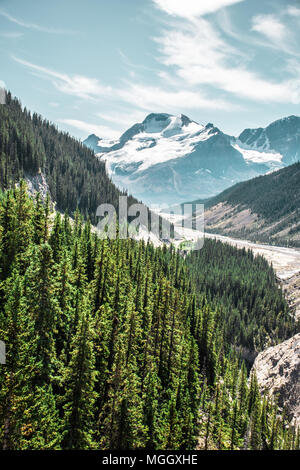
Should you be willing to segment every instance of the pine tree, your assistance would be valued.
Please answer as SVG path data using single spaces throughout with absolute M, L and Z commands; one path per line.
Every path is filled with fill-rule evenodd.
M 134 359 L 125 367 L 126 353 L 123 346 L 119 343 L 111 376 L 108 397 L 107 401 L 100 414 L 99 424 L 100 440 L 100 449 L 135 449 L 143 447 L 146 442 L 146 434 L 147 430 L 143 422 L 143 408 L 141 400 L 141 396 L 140 381 L 136 373 L 136 364 Z
M 93 321 L 90 315 L 90 303 L 85 297 L 81 304 L 79 319 L 77 330 L 71 345 L 71 358 L 64 374 L 63 380 L 66 391 L 64 399 L 63 440 L 65 449 L 91 449 L 95 448 L 94 434 L 95 434 L 95 406 L 96 394 L 94 389 L 97 374 L 95 367 L 95 358 L 93 344 L 95 334 L 93 325 Z
M 34 209 L 32 218 L 33 232 L 33 240 L 35 244 L 39 245 L 43 242 L 44 238 L 45 215 L 45 212 L 44 207 L 42 203 L 41 197 L 39 191 L 36 195 Z
M 60 313 L 57 300 L 55 296 L 55 288 L 52 277 L 53 273 L 53 267 L 52 250 L 48 244 L 44 244 L 39 247 L 33 249 L 30 265 L 25 274 L 25 282 L 26 288 L 24 292 L 26 299 L 26 315 L 30 316 L 34 321 L 35 325 L 35 332 L 37 336 L 37 348 L 36 352 L 38 364 L 36 379 L 36 384 L 49 384 L 54 370 L 54 364 L 56 360 L 55 350 L 54 335 L 56 331 L 57 323 Z

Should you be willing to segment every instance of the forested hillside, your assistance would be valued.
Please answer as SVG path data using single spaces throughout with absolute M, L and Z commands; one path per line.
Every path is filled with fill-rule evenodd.
M 197 289 L 204 294 L 209 303 L 220 309 L 220 321 L 222 325 L 224 337 L 226 342 L 235 346 L 241 350 L 244 358 L 251 363 L 256 353 L 269 346 L 277 344 L 280 340 L 291 337 L 295 332 L 295 320 L 292 318 L 282 291 L 277 285 L 274 271 L 263 256 L 256 256 L 249 250 L 237 250 L 234 246 L 217 241 L 206 239 L 202 249 L 191 253 L 186 259 L 193 282 Z
M 275 284 L 273 271 L 260 259 L 253 259 L 252 255 L 210 242 L 198 253 L 184 259 L 173 247 L 156 249 L 150 244 L 128 240 L 100 240 L 76 211 L 74 222 L 58 213 L 50 224 L 49 204 L 42 205 L 38 195 L 34 201 L 28 197 L 25 184 L 1 194 L 0 215 L 0 336 L 7 344 L 7 364 L 0 367 L 0 447 L 4 449 L 139 449 L 283 449 L 299 448 L 299 432 L 289 426 L 287 417 L 280 415 L 270 398 L 261 399 L 255 375 L 247 382 L 247 370 L 229 343 L 238 344 L 245 335 L 245 344 L 262 346 L 264 331 L 276 341 L 285 337 L 293 326 L 288 319 L 285 303 Z M 260 328 L 256 315 L 260 306 L 268 319 Z M 236 320 L 240 311 L 242 318 L 242 328 Z M 232 269 L 232 279 L 228 280 L 228 269 Z M 225 267 L 224 276 L 220 271 L 221 262 Z M 231 293 L 230 300 L 225 294 L 229 288 Z
M 102 203 L 111 203 L 117 209 L 119 200 L 120 191 L 112 184 L 105 171 L 105 164 L 96 159 L 93 152 L 67 133 L 59 132 L 55 126 L 35 113 L 31 114 L 28 110 L 22 108 L 21 103 L 7 92 L 6 105 L 0 106 L 0 187 L 4 189 L 10 187 L 14 182 L 18 182 L 22 177 L 33 176 L 41 172 L 45 175 L 52 199 L 56 204 L 58 209 L 73 214 L 77 207 L 85 217 L 89 215 L 92 221 L 96 220 L 96 209 Z M 135 201 L 129 197 L 129 203 Z
M 226 190 L 219 195 L 206 201 L 205 206 L 207 212 L 206 223 L 206 229 L 226 234 L 232 234 L 238 236 L 246 236 L 251 239 L 275 243 L 288 243 L 292 245 L 300 246 L 300 163 L 296 163 L 281 170 L 240 183 Z
M 240 204 L 249 208 L 255 213 L 269 221 L 275 221 L 282 217 L 291 213 L 300 208 L 300 163 L 296 163 L 281 170 L 240 183 L 226 190 L 219 195 L 211 199 L 206 204 L 208 208 L 220 202 L 227 202 L 233 205 Z

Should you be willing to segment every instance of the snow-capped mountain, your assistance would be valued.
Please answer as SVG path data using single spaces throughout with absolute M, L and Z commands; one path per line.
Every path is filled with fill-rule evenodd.
M 268 155 L 276 161 L 285 164 L 291 164 L 300 160 L 300 117 L 294 115 L 275 121 L 265 128 L 245 129 L 239 136 L 237 144 L 248 151 L 254 151 L 253 155 L 255 160 L 255 151 L 262 155 L 266 154 L 265 161 Z
M 149 204 L 171 204 L 199 198 L 205 198 L 215 195 L 235 183 L 280 168 L 288 163 L 288 159 L 297 157 L 297 153 L 293 152 L 295 141 L 299 143 L 298 126 L 295 133 L 294 117 L 288 118 L 293 126 L 281 134 L 281 139 L 276 138 L 278 125 L 274 123 L 264 129 L 246 130 L 237 138 L 225 134 L 212 124 L 202 125 L 195 122 L 183 115 L 178 116 L 163 113 L 148 115 L 142 123 L 135 124 L 122 135 L 118 141 L 105 141 L 92 134 L 83 142 L 95 151 L 98 157 L 106 161 L 108 173 L 119 187 L 125 188 L 136 197 Z M 285 120 L 281 120 L 285 128 Z M 275 132 L 271 129 L 275 125 Z

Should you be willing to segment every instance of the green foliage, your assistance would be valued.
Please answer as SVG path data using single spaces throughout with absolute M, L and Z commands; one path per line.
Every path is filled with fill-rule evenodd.
M 262 345 L 263 334 L 271 335 L 275 324 L 277 333 L 271 340 L 276 341 L 289 332 L 284 300 L 276 285 L 273 271 L 260 259 L 249 253 L 210 242 L 197 254 L 190 254 L 185 260 L 172 247 L 155 249 L 151 244 L 129 240 L 100 240 L 77 212 L 74 220 L 58 215 L 52 218 L 47 204 L 42 205 L 38 196 L 34 202 L 28 195 L 23 183 L 1 195 L 0 214 L 0 258 L 1 262 L 0 317 L 0 336 L 7 344 L 7 364 L 0 368 L 0 447 L 4 449 L 183 449 L 205 448 L 224 449 L 297 448 L 299 439 L 285 417 L 281 417 L 272 401 L 262 400 L 254 375 L 248 385 L 246 368 L 231 347 L 243 344 L 241 330 L 248 330 L 249 345 Z M 271 318 L 263 324 L 264 334 L 254 327 L 258 313 L 258 305 L 265 308 L 263 315 Z M 245 312 L 241 327 L 232 320 L 231 311 Z M 232 332 L 224 328 L 228 322 Z
M 112 203 L 116 209 L 118 207 L 120 191 L 116 188 L 106 174 L 104 163 L 97 159 L 92 151 L 66 133 L 58 131 L 55 126 L 35 113 L 31 113 L 22 107 L 20 102 L 7 93 L 6 106 L 0 106 L 0 188 L 5 189 L 11 187 L 22 178 L 34 176 L 41 173 L 46 177 L 52 199 L 56 204 L 59 210 L 73 214 L 78 207 L 85 217 L 89 215 L 94 223 L 96 220 L 96 209 L 102 203 Z M 129 197 L 130 204 L 137 201 Z M 38 220 L 34 223 L 38 224 Z
M 273 269 L 263 256 L 254 256 L 250 250 L 239 250 L 227 244 L 206 239 L 204 245 L 201 250 L 191 252 L 185 259 L 189 268 L 189 274 L 193 279 L 197 288 L 218 311 L 218 325 L 222 326 L 226 342 L 235 346 L 240 350 L 244 358 L 251 364 L 252 360 L 256 353 L 269 346 L 274 345 L 281 341 L 290 337 L 296 332 L 295 321 L 289 311 L 288 306 L 281 289 L 278 289 Z

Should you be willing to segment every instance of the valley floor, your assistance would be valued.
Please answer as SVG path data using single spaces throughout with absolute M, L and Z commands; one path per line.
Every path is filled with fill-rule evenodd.
M 263 255 L 269 262 L 273 264 L 274 269 L 280 279 L 287 279 L 300 272 L 300 251 L 299 249 L 254 243 L 247 240 L 238 239 L 227 236 L 205 232 L 204 237 L 219 240 L 225 243 L 228 243 L 239 248 L 251 249 L 256 254 Z M 174 243 L 178 245 L 185 240 L 188 241 L 195 241 L 199 238 L 203 238 L 203 234 L 202 232 L 181 227 L 182 216 L 164 214 L 162 215 L 175 225 L 176 231 L 182 238 Z
M 251 249 L 256 254 L 262 255 L 272 264 L 277 275 L 280 279 L 287 279 L 299 273 L 300 273 L 300 251 L 296 249 L 270 245 L 258 244 L 244 240 L 235 239 L 230 237 L 213 234 L 209 233 L 205 233 L 205 237 L 219 240 L 241 248 Z
M 251 249 L 255 254 L 259 254 L 265 257 L 273 266 L 282 287 L 285 292 L 291 308 L 295 310 L 295 316 L 300 319 L 300 251 L 296 249 L 283 247 L 258 244 L 244 240 L 240 240 L 229 237 L 207 233 L 205 233 L 205 237 L 219 240 L 241 248 Z
M 186 241 L 190 241 L 194 242 L 198 239 L 205 238 L 215 239 L 242 249 L 251 249 L 256 254 L 264 256 L 270 264 L 272 264 L 278 278 L 287 294 L 287 297 L 290 302 L 291 306 L 295 308 L 296 317 L 300 318 L 300 250 L 295 248 L 289 248 L 271 245 L 259 244 L 246 240 L 238 239 L 227 236 L 204 232 L 199 231 L 181 227 L 182 217 L 177 215 L 164 214 L 162 215 L 174 224 L 177 235 L 175 245 L 179 246 Z

